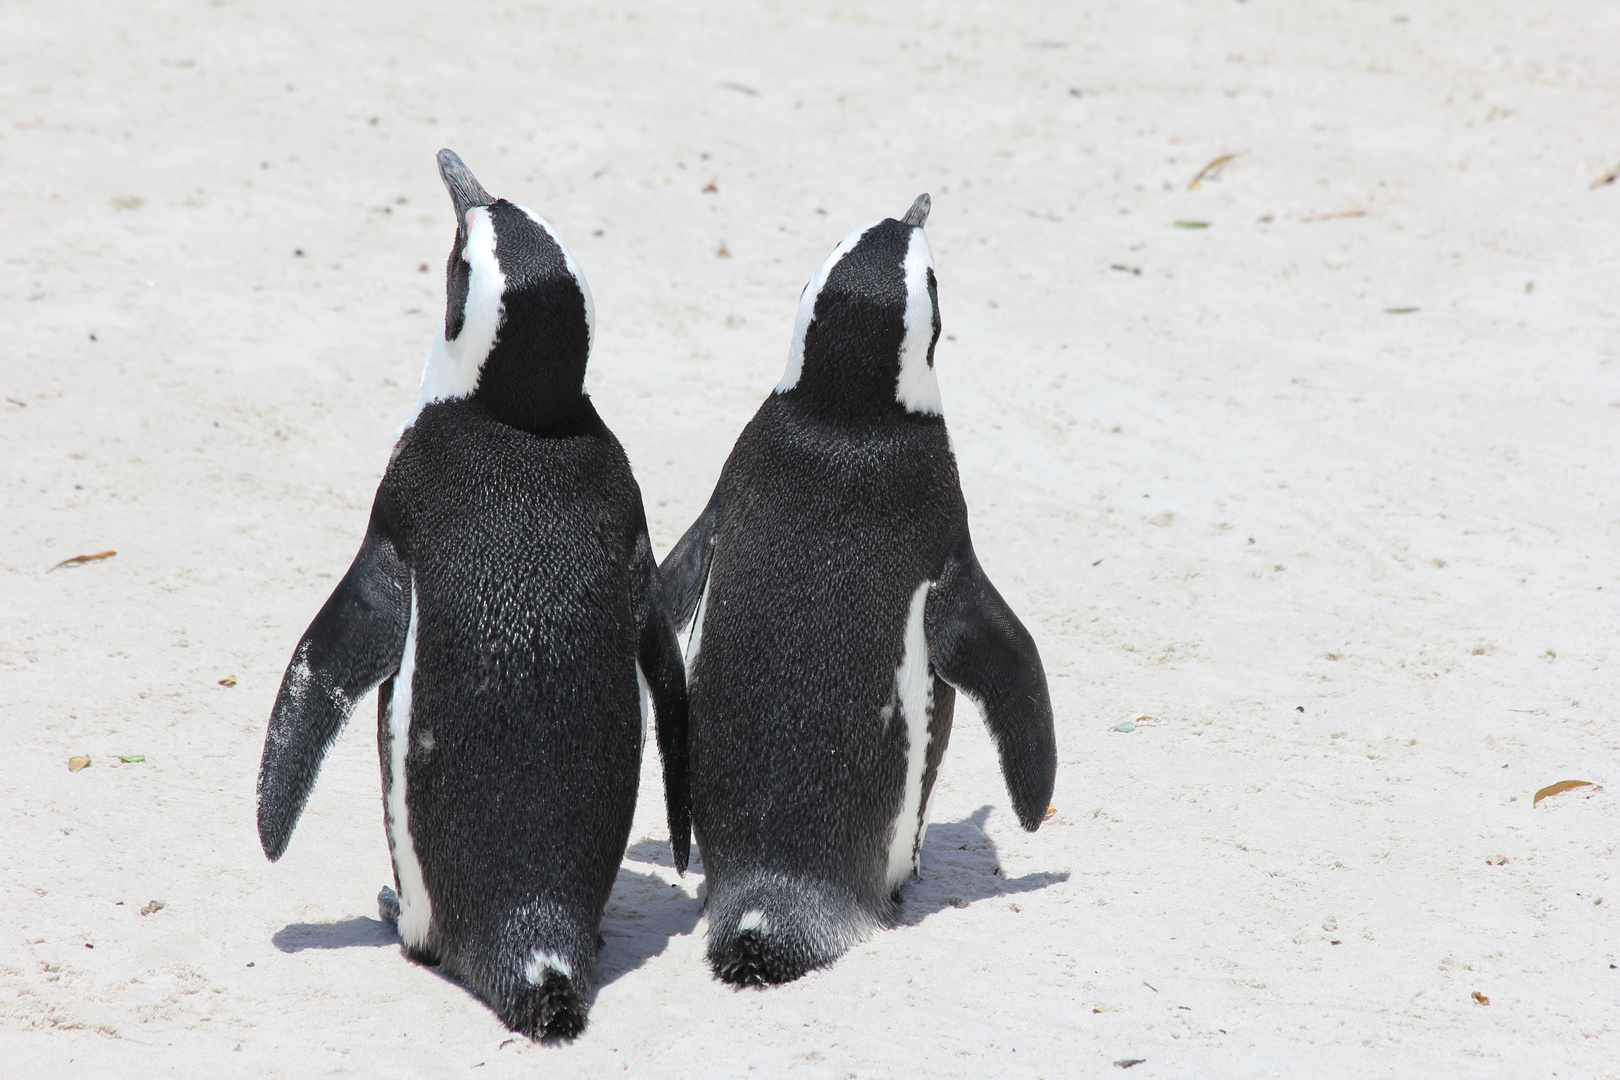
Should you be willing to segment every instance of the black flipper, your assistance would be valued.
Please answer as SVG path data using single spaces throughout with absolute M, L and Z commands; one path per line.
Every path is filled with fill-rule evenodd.
M 349 717 L 355 702 L 398 669 L 408 629 L 410 580 L 389 525 L 385 494 L 379 488 L 364 541 L 348 572 L 310 625 L 288 664 L 269 723 L 257 786 L 258 826 L 263 850 L 272 862 L 282 856 L 327 752 Z
M 659 570 L 671 623 L 678 630 L 682 630 L 691 622 L 706 583 L 718 524 L 723 507 L 721 490 L 725 477 L 722 473 L 722 482 L 717 486 L 704 510 L 666 557 Z
M 691 826 L 691 804 L 688 753 L 688 706 L 683 659 L 665 600 L 657 562 L 653 556 L 644 518 L 640 524 L 633 570 L 633 605 L 639 633 L 638 663 L 651 692 L 659 750 L 663 768 L 667 816 L 673 858 L 678 872 L 683 874 L 689 862 Z
M 971 547 L 965 502 L 959 501 L 953 524 L 953 535 L 942 574 L 929 593 L 924 617 L 932 664 L 938 676 L 977 703 L 997 747 L 1002 771 L 1020 823 L 1028 832 L 1037 830 L 1048 808 L 1055 780 L 1056 754 L 1053 715 L 1045 676 L 1035 642 L 983 572 Z

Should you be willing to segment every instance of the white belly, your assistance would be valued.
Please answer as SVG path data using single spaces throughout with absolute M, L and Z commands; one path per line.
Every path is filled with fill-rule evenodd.
M 402 940 L 408 947 L 419 948 L 425 946 L 432 919 L 431 905 L 408 825 L 406 777 L 406 755 L 410 745 L 412 712 L 412 683 L 414 673 L 418 615 L 414 575 L 411 584 L 411 610 L 406 642 L 399 670 L 394 680 L 388 720 L 390 739 L 390 783 L 385 802 L 385 813 L 389 843 L 399 887 L 400 915 L 397 926 Z
M 930 581 L 924 581 L 913 594 L 906 623 L 903 656 L 896 670 L 896 688 L 900 719 L 907 737 L 905 786 L 899 811 L 892 827 L 887 866 L 887 884 L 895 890 L 918 870 L 922 834 L 927 824 L 922 788 L 929 745 L 929 727 L 933 709 L 934 683 L 925 631 L 925 610 Z
M 691 678 L 700 651 L 704 618 L 708 600 L 710 579 L 706 578 L 703 591 L 694 618 L 685 656 L 685 667 L 687 679 Z
M 638 659 L 636 666 L 636 671 L 641 719 L 641 749 L 644 750 L 649 724 L 649 704 L 651 693 L 649 684 L 646 679 Z

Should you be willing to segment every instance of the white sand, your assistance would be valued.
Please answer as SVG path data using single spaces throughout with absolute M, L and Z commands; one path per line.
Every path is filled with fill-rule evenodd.
M 646 5 L 609 15 L 581 2 L 451 15 L 451 5 L 13 2 L 0 7 L 0 736 L 0 1073 L 50 1075 L 1063 1076 L 1185 1076 L 1620 1076 L 1615 689 L 1620 499 L 1620 184 L 1589 186 L 1620 161 L 1620 5 L 1465 1 L 771 5 Z M 432 154 L 446 144 L 492 189 L 548 216 L 590 276 L 600 320 L 589 385 L 636 466 L 661 554 L 701 509 L 736 433 L 780 375 L 799 288 L 844 232 L 930 192 L 946 334 L 937 362 L 982 562 L 1041 643 L 1059 720 L 1058 816 L 1032 837 L 1015 828 L 986 735 L 963 708 L 905 927 L 872 938 L 831 969 L 770 992 L 733 992 L 703 967 L 697 872 L 671 887 L 655 761 L 648 760 L 632 846 L 604 924 L 603 979 L 587 1035 L 566 1049 L 517 1042 L 462 988 L 406 961 L 375 917 L 374 894 L 389 878 L 369 698 L 332 755 L 284 861 L 265 862 L 253 826 L 253 786 L 266 718 L 290 650 L 349 562 L 442 307 L 442 266 L 454 227 Z M 1563 778 L 1599 784 L 1531 806 L 1534 790 Z M 115 559 L 44 575 L 61 558 L 112 548 Z M 1208 160 L 1242 154 L 1195 192 L 1187 184 Z

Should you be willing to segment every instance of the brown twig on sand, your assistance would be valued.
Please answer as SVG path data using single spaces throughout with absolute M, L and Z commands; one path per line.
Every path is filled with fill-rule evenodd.
M 1367 215 L 1365 210 L 1358 209 L 1329 213 L 1301 218 L 1300 220 L 1307 223 L 1346 218 L 1361 217 Z
M 1614 183 L 1616 180 L 1620 180 L 1620 165 L 1616 167 L 1597 179 L 1591 186 L 1592 189 Z
M 1228 153 L 1215 158 L 1203 167 L 1188 184 L 1188 191 L 1195 190 L 1206 180 L 1217 180 L 1223 168 L 1241 154 L 1237 153 Z
M 116 555 L 116 551 L 110 550 L 93 554 L 81 555 L 66 559 L 54 565 L 46 571 L 48 573 L 65 566 L 86 564 L 86 563 L 108 559 Z
M 1543 788 L 1535 793 L 1532 804 L 1534 806 L 1547 797 L 1581 787 L 1592 786 L 1590 782 L 1578 780 L 1565 780 Z

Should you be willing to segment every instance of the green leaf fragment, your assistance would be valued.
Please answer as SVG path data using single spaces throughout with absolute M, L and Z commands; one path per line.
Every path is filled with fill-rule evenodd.
M 146 761 L 146 755 L 142 754 L 119 754 L 115 756 L 123 763 L 137 763 Z

